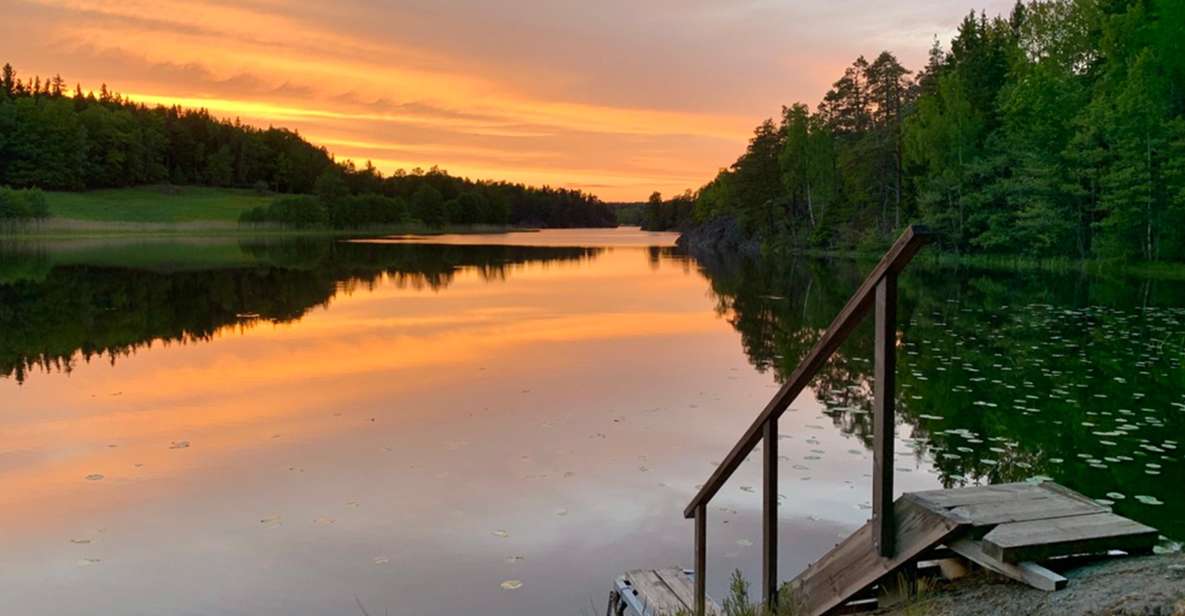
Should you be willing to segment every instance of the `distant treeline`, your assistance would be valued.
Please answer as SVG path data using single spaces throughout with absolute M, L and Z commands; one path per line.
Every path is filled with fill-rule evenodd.
M 655 217 L 666 227 L 733 219 L 744 235 L 771 249 L 880 249 L 906 224 L 922 221 L 939 232 L 946 247 L 961 252 L 1023 253 L 1038 256 L 1113 257 L 1152 260 L 1185 260 L 1185 3 L 1178 0 L 1036 0 L 1017 3 L 1009 16 L 992 18 L 973 13 L 964 19 L 948 50 L 935 43 L 926 66 L 914 76 L 888 51 L 869 61 L 860 56 L 812 111 L 803 103 L 784 108 L 779 121 L 767 120 L 758 127 L 744 154 L 696 193 L 690 214 L 654 206 Z
M 316 201 L 326 208 L 309 214 L 320 224 L 349 225 L 382 223 L 411 216 L 429 224 L 476 222 L 557 227 L 615 225 L 612 211 L 595 197 L 576 190 L 531 187 L 503 182 L 477 182 L 454 177 L 441 170 L 398 172 L 385 178 L 368 162 L 364 169 L 335 161 L 327 149 L 310 144 L 294 131 L 272 127 L 261 129 L 213 117 L 205 109 L 140 105 L 102 86 L 97 95 L 76 85 L 71 93 L 62 77 L 19 79 L 11 65 L 5 64 L 0 75 L 0 185 L 49 190 L 80 190 L 165 183 L 248 188 L 298 194 L 319 193 Z M 425 195 L 419 212 L 410 201 L 421 190 Z M 357 204 L 366 211 L 350 212 L 341 209 Z M 346 199 L 358 195 L 376 196 L 368 199 Z
M 328 169 L 317 178 L 312 195 L 284 196 L 265 207 L 256 208 L 242 214 L 241 221 L 247 223 L 271 222 L 297 226 L 329 226 L 341 228 L 396 224 L 417 221 L 429 226 L 486 224 L 549 227 L 613 227 L 618 223 L 611 208 L 594 197 L 575 190 L 530 187 L 503 182 L 474 182 L 452 176 L 435 168 L 426 172 L 400 173 L 384 178 L 370 167 L 359 171 L 347 166 L 344 170 L 336 167 Z
M 689 226 L 695 204 L 695 195 L 688 191 L 678 196 L 664 200 L 659 192 L 652 193 L 645 205 L 642 216 L 641 225 L 643 229 L 655 231 L 664 230 L 679 230 Z
M 694 224 L 692 216 L 696 196 L 689 190 L 671 199 L 664 200 L 659 192 L 653 192 L 646 202 L 628 202 L 612 204 L 618 223 L 622 225 L 639 226 L 644 230 L 659 231 L 680 230 Z

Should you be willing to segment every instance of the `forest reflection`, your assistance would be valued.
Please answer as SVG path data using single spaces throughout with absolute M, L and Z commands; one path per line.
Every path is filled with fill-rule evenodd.
M 403 288 L 436 291 L 447 288 L 461 271 L 471 271 L 487 282 L 504 281 L 516 268 L 595 259 L 605 248 L 487 245 L 379 244 L 331 241 L 321 238 L 243 241 L 215 249 L 234 253 L 232 265 L 212 267 L 186 260 L 202 251 L 181 249 L 178 256 L 163 256 L 136 266 L 113 266 L 102 264 L 105 259 L 74 259 L 49 247 L 33 245 L 0 246 L 0 373 L 22 383 L 34 369 L 69 372 L 78 359 L 87 362 L 99 357 L 111 362 L 156 342 L 183 344 L 208 340 L 226 328 L 249 327 L 260 322 L 283 323 L 297 321 L 311 309 L 325 304 L 337 294 L 372 288 L 381 281 Z
M 898 459 L 900 473 L 932 468 L 943 486 L 1049 478 L 1111 504 L 1120 512 L 1160 528 L 1168 537 L 1185 538 L 1185 498 L 1174 489 L 1185 481 L 1178 440 L 1185 431 L 1185 282 L 1087 274 L 1083 271 L 991 270 L 948 266 L 922 258 L 901 278 Z M 71 252 L 50 246 L 0 247 L 0 375 L 23 383 L 35 370 L 68 372 L 80 361 L 114 361 L 152 345 L 206 341 L 237 328 L 296 321 L 338 295 L 373 289 L 381 284 L 431 293 L 445 291 L 463 271 L 486 283 L 505 281 L 521 269 L 590 262 L 614 247 L 342 242 L 323 239 L 252 240 L 172 251 L 151 246 Z M 755 368 L 783 380 L 818 339 L 871 265 L 851 260 L 802 258 L 779 261 L 700 257 L 693 261 L 669 247 L 650 247 L 639 253 L 655 270 L 674 260 L 705 275 L 717 316 L 735 328 L 745 355 Z M 864 322 L 814 381 L 811 390 L 836 428 L 871 447 L 872 327 Z M 660 296 L 664 290 L 640 279 L 616 292 Z M 655 323 L 636 322 L 630 326 L 650 330 Z
M 1178 440 L 1185 430 L 1185 283 L 1100 276 L 1078 271 L 1004 271 L 944 266 L 921 258 L 901 279 L 898 370 L 898 459 L 932 463 L 943 486 L 1016 481 L 1047 477 L 1091 495 L 1178 538 L 1185 536 L 1185 505 L 1177 487 L 1185 481 Z M 753 365 L 783 381 L 818 339 L 871 266 L 849 260 L 799 259 L 780 262 L 719 259 L 700 259 L 717 301 L 717 312 L 734 326 Z M 855 332 L 812 383 L 812 390 L 837 428 L 872 447 L 872 319 Z M 912 463 L 897 470 L 907 473 L 918 466 Z

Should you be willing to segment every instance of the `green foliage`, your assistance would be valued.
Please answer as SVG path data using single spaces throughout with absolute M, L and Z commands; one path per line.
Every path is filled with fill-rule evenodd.
M 1185 47 L 1185 8 L 1168 0 L 1028 0 L 1003 18 L 971 13 L 961 23 L 946 52 L 936 40 L 927 65 L 915 78 L 886 51 L 870 62 L 861 57 L 846 69 L 813 113 L 802 103 L 785 108 L 779 125 L 767 120 L 759 127 L 744 154 L 695 194 L 694 216 L 697 223 L 728 216 L 742 222 L 746 234 L 774 247 L 851 249 L 885 245 L 904 224 L 921 221 L 940 233 L 943 245 L 958 252 L 1020 254 L 1037 257 L 1101 257 L 1152 261 L 1185 259 Z
M 721 605 L 723 616 L 757 616 L 759 612 L 757 607 L 752 603 L 749 596 L 750 590 L 749 582 L 744 578 L 740 570 L 736 569 L 732 574 L 729 586 L 729 595 L 724 598 Z
M 656 192 L 651 195 L 643 208 L 642 214 L 638 222 L 642 229 L 650 231 L 660 231 L 682 229 L 691 223 L 695 199 L 691 192 L 688 191 L 669 200 L 663 200 L 661 194 Z
M 6 187 L 0 187 L 0 222 L 7 221 L 25 221 L 42 220 L 50 217 L 48 203 L 43 192 L 38 189 L 13 189 Z
M 441 227 L 448 221 L 448 213 L 445 207 L 443 194 L 430 184 L 422 184 L 411 197 L 411 210 L 413 217 L 431 227 Z
M 0 79 L 4 94 L 0 96 L 0 182 L 19 187 L 38 187 L 51 190 L 73 190 L 166 183 L 249 187 L 259 182 L 282 192 L 310 192 L 313 179 L 335 165 L 326 151 L 306 142 L 294 132 L 273 128 L 262 130 L 213 118 L 205 111 L 159 106 L 152 108 L 126 100 L 103 87 L 100 97 L 78 91 L 72 97 L 55 87 L 39 90 L 20 80 L 10 66 Z
M 318 199 L 312 196 L 301 195 L 280 197 L 266 207 L 254 208 L 243 213 L 240 218 L 240 222 L 251 223 L 272 222 L 300 228 L 329 226 L 330 220 L 329 209 Z

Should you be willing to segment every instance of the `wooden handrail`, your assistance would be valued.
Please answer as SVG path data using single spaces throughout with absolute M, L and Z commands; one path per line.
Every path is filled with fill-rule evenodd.
M 867 314 L 873 304 L 878 283 L 889 273 L 899 273 L 919 250 L 933 237 L 925 226 L 915 225 L 907 228 L 871 272 L 830 325 L 823 335 L 761 412 L 684 510 L 684 516 L 689 519 L 695 516 L 696 509 L 710 501 L 762 438 L 765 424 L 781 416 L 802 390 L 806 387 L 835 351 Z
M 694 551 L 696 616 L 704 616 L 705 602 L 707 504 L 756 445 L 758 441 L 764 440 L 763 471 L 762 591 L 767 609 L 773 613 L 778 596 L 777 551 L 778 419 L 875 304 L 876 316 L 874 415 L 874 438 L 872 543 L 881 556 L 892 556 L 895 549 L 895 526 L 892 503 L 892 475 L 895 383 L 897 275 L 932 236 L 924 227 L 911 226 L 901 235 L 857 290 L 821 337 L 684 510 L 684 516 L 695 521 L 695 546 Z

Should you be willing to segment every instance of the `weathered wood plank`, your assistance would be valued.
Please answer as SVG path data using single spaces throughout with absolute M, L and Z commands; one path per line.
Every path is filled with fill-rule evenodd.
M 779 585 L 778 572 L 777 510 L 778 504 L 778 420 L 772 417 L 766 424 L 763 433 L 763 510 L 762 533 L 762 587 L 763 603 L 771 613 L 776 600 Z
M 644 606 L 649 613 L 656 616 L 686 612 L 690 607 L 683 603 L 669 585 L 652 570 L 633 570 L 625 574 L 627 580 L 635 593 L 639 603 Z
M 1064 497 L 1074 499 L 1083 502 L 1093 504 L 1098 504 L 1095 500 L 1085 495 L 1058 484 L 1051 481 L 1047 481 L 1040 484 L 1041 488 Z
M 694 589 L 690 578 L 679 568 L 664 568 L 653 571 L 671 590 L 688 611 L 692 610 L 695 602 Z M 709 599 L 706 603 L 706 611 L 709 616 L 716 615 L 720 609 Z
M 1042 498 L 1011 499 L 954 507 L 951 512 L 966 517 L 975 526 L 983 526 L 1108 512 L 1108 508 L 1093 502 L 1086 502 L 1058 495 L 1047 491 L 1042 491 L 1046 496 Z
M 707 512 L 706 504 L 700 504 L 696 509 L 694 523 L 694 573 L 695 577 L 694 588 L 694 616 L 704 616 L 707 610 L 706 587 L 706 534 Z
M 896 273 L 889 271 L 876 287 L 875 308 L 874 388 L 874 405 L 873 420 L 874 430 L 872 492 L 872 506 L 873 542 L 881 556 L 890 557 L 894 554 L 895 546 L 893 512 L 893 462 L 895 415 L 896 329 L 897 285 Z
M 654 572 L 671 590 L 686 609 L 691 609 L 694 604 L 694 592 L 690 580 L 680 569 L 674 568 L 655 569 Z
M 863 589 L 890 575 L 917 555 L 941 542 L 963 526 L 949 518 L 934 513 L 908 499 L 901 498 L 894 505 L 894 516 L 896 524 L 897 550 L 892 558 L 881 557 L 872 542 L 872 524 L 867 523 L 803 573 L 792 582 L 806 615 L 819 615 L 841 604 Z
M 1024 483 L 1011 483 L 969 487 L 944 490 L 931 490 L 911 492 L 912 496 L 922 499 L 935 506 L 950 508 L 1013 499 L 1042 498 L 1048 497 L 1048 491 L 1043 489 L 1040 484 Z
M 1042 560 L 1051 557 L 1105 551 L 1110 549 L 1125 550 L 1146 550 L 1155 544 L 1158 533 L 1155 529 L 1111 513 L 1106 512 L 1078 516 L 1001 524 L 986 534 L 983 539 L 984 552 L 1004 562 L 1015 562 L 1031 560 Z
M 955 552 L 987 569 L 1042 590 L 1049 591 L 1058 590 L 1065 587 L 1067 580 L 1062 576 L 1033 562 L 1023 562 L 1016 564 L 1006 562 L 987 554 L 984 550 L 981 542 L 968 538 L 963 538 L 949 543 L 948 547 Z

